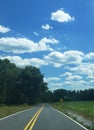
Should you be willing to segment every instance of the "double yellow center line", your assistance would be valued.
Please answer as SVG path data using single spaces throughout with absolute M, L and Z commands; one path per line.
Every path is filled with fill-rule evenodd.
M 31 119 L 24 129 L 25 130 L 32 130 L 40 114 L 44 107 L 44 105 L 42 105 L 42 106 L 35 114 Z

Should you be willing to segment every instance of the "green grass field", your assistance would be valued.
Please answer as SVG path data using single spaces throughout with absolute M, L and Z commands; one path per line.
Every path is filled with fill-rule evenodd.
M 55 103 L 51 104 L 54 105 L 52 106 L 60 110 L 61 111 L 65 112 L 66 114 L 68 111 L 72 111 L 85 117 L 90 119 L 94 121 L 94 101 L 79 101 L 77 102 L 67 102 L 59 103 Z
M 17 112 L 20 111 L 30 108 L 32 107 L 27 105 L 11 106 L 8 106 L 4 105 L 6 106 L 2 105 L 0 107 L 0 118 L 4 117 Z
M 90 130 L 94 130 L 94 125 L 92 126 L 91 124 L 90 126 L 86 125 L 81 121 L 78 121 L 77 118 L 72 115 L 69 114 L 69 112 L 73 113 L 74 115 L 74 113 L 83 117 L 86 119 L 90 120 L 92 123 L 93 125 L 94 123 L 94 101 L 77 101 L 79 102 L 75 101 L 77 102 L 70 102 L 56 103 L 52 103 L 51 105 L 55 108 L 70 116 L 75 120 L 76 120 L 86 127 Z

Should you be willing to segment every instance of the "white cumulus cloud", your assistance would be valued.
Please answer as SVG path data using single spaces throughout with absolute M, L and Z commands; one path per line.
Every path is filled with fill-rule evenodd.
M 67 22 L 74 21 L 74 17 L 71 16 L 67 13 L 63 11 L 65 10 L 61 9 L 59 10 L 55 11 L 57 12 L 52 12 L 51 15 L 51 20 L 59 22 Z
M 61 77 L 64 76 L 72 76 L 72 73 L 70 72 L 65 72 L 64 74 L 60 75 Z
M 45 30 L 53 29 L 53 27 L 48 24 L 44 25 L 42 25 L 41 28 Z
M 32 65 L 33 66 L 40 67 L 44 65 L 47 65 L 46 61 L 43 60 L 38 58 L 22 58 L 19 56 L 0 56 L 0 59 L 4 60 L 2 59 L 8 59 L 10 62 L 15 64 L 19 67 L 31 66 Z
M 94 52 L 89 52 L 91 53 L 86 54 L 84 59 L 87 60 L 94 60 Z
M 78 75 L 74 75 L 66 77 L 66 80 L 75 80 L 75 81 L 83 79 L 82 78 L 82 77 Z
M 8 27 L 6 27 L 2 25 L 0 25 L 0 33 L 6 33 L 10 31 L 12 30 Z
M 82 63 L 78 66 L 72 67 L 67 67 L 67 69 L 78 74 L 89 76 L 94 76 L 94 64 L 92 63 Z
M 56 51 L 52 52 L 43 58 L 46 59 L 49 63 L 50 64 L 54 65 L 54 66 L 59 68 L 59 67 L 69 64 L 75 64 L 76 65 L 81 63 L 83 59 L 84 54 L 82 53 L 84 52 L 76 51 L 70 50 L 72 51 L 67 51 L 63 53 L 59 52 Z
M 39 42 L 35 42 L 31 40 L 26 38 L 22 38 L 8 37 L 7 38 L 3 37 L 1 38 L 0 39 L 0 51 L 7 52 L 11 52 L 16 54 L 17 52 L 17 54 L 22 53 L 29 53 L 41 51 L 50 50 L 50 51 L 53 50 L 50 46 L 49 44 L 57 44 L 59 41 L 54 38 L 45 38 L 47 37 L 42 38 Z
M 63 53 L 65 58 L 65 63 L 68 64 L 80 64 L 82 62 L 84 55 L 84 53 L 80 51 L 76 50 L 70 50 L 72 51 L 67 51 Z

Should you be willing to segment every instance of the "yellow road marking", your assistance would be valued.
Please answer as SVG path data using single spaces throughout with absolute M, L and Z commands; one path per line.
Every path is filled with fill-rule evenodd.
M 34 126 L 40 114 L 44 107 L 44 104 L 35 114 L 31 119 L 24 129 L 25 130 L 32 130 L 32 129 Z
M 43 109 L 43 107 L 42 107 L 39 112 L 35 118 L 35 119 L 32 124 L 29 130 L 33 130 L 32 129 L 34 126 L 40 114 Z
M 31 119 L 27 125 L 24 129 L 24 130 L 28 130 L 27 129 L 34 119 L 38 113 L 39 109 L 36 113 Z

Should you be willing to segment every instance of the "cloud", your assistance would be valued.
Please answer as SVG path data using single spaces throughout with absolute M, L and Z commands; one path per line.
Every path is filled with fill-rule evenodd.
M 38 36 L 40 35 L 36 32 L 32 32 L 34 33 L 34 35 Z
M 65 84 L 70 84 L 70 85 L 72 88 L 76 87 L 80 88 L 78 87 L 82 87 L 82 86 L 87 84 L 87 82 L 83 80 L 78 81 L 80 80 L 76 81 L 70 80 L 68 81 L 69 80 L 65 81 Z
M 60 70 L 59 71 L 59 75 L 56 77 L 49 77 L 45 78 L 45 81 L 48 82 L 48 86 L 50 89 L 51 90 L 58 89 L 62 88 L 72 90 L 80 90 L 85 89 L 94 88 L 94 63 L 91 62 L 87 60 L 87 63 L 84 63 L 83 60 L 90 53 L 86 54 L 80 51 L 70 50 L 72 51 L 66 51 L 62 53 L 60 52 L 54 51 L 50 53 L 46 56 L 43 57 L 43 59 L 37 58 L 22 58 L 19 56 L 4 56 L 6 55 L 0 56 L 0 59 L 5 59 L 5 58 L 9 59 L 11 63 L 15 63 L 18 67 L 23 67 L 32 65 L 33 66 L 39 67 L 53 65 L 53 66 L 59 68 L 55 70 L 58 71 L 58 69 L 62 69 Z M 43 43 L 48 42 L 50 44 L 57 44 L 55 43 L 50 43 L 50 39 L 48 39 L 44 38 L 39 41 Z
M 92 76 L 94 76 L 94 64 L 92 63 L 82 63 L 78 66 L 72 67 L 68 67 L 66 68 L 72 72 L 74 72 L 81 75 Z
M 45 37 L 39 41 L 39 44 L 45 43 L 44 44 L 46 43 L 57 44 L 59 41 L 54 38 L 49 39 Z
M 7 27 L 0 25 L 0 33 L 6 33 L 10 31 L 11 31 L 11 29 Z
M 61 89 L 63 85 L 62 84 L 61 82 L 56 82 L 58 83 L 54 82 L 56 83 L 52 82 L 48 84 L 51 91 L 58 89 Z
M 74 21 L 74 17 L 72 17 L 67 13 L 63 11 L 65 10 L 61 9 L 59 10 L 58 10 L 55 12 L 51 13 L 51 20 L 59 22 L 67 22 Z
M 31 66 L 32 65 L 33 66 L 40 67 L 44 65 L 49 65 L 46 63 L 47 62 L 43 60 L 38 58 L 22 58 L 19 56 L 0 56 L 0 59 L 8 59 L 10 62 L 15 64 L 19 67 Z
M 88 86 L 86 79 L 85 81 L 82 75 L 78 74 L 75 72 L 76 73 L 72 72 L 66 72 L 63 74 L 59 76 L 62 77 L 63 81 L 63 87 L 69 89 L 74 90 L 74 89 L 76 90 L 83 89 L 83 88 L 88 89 L 86 88 L 84 88 Z
M 45 60 L 37 58 L 33 58 L 31 59 L 27 59 L 30 61 L 30 65 L 37 66 L 35 67 L 40 67 L 45 65 L 49 65 L 48 64 Z
M 94 80 L 91 80 L 90 83 L 94 85 Z
M 86 77 L 88 78 L 86 79 L 94 79 L 94 75 L 90 75 Z
M 61 80 L 61 78 L 55 77 L 51 77 L 43 79 L 46 81 L 44 82 L 50 82 L 55 81 L 56 82 Z
M 65 76 L 72 76 L 72 73 L 68 72 L 63 73 L 65 74 L 60 75 L 60 77 Z
M 82 77 L 78 75 L 72 75 L 67 77 L 66 76 L 66 80 L 71 80 L 74 81 L 72 80 L 77 81 L 82 79 Z
M 61 67 L 62 65 L 62 60 L 64 59 L 64 55 L 60 52 L 51 52 L 51 53 L 43 58 L 47 61 L 48 61 L 49 64 L 52 64 L 56 67 Z
M 72 90 L 82 90 L 87 89 L 94 88 L 94 63 L 92 62 L 93 60 L 93 53 L 84 54 L 83 52 L 76 50 L 69 50 L 71 51 L 66 51 L 62 53 L 57 51 L 50 52 L 48 55 L 44 56 L 44 58 L 48 64 L 49 65 L 54 65 L 52 66 L 59 68 L 57 69 L 61 69 L 61 70 L 66 73 L 60 74 L 59 73 L 60 81 L 59 78 L 56 78 L 57 80 L 55 81 L 55 77 L 52 77 L 48 78 L 48 85 L 51 90 L 58 89 L 62 88 Z M 63 67 L 63 71 L 62 69 Z
M 68 64 L 80 64 L 82 62 L 84 55 L 84 53 L 80 51 L 70 50 L 72 51 L 68 51 L 64 52 L 65 59 L 65 63 Z
M 80 75 L 76 75 L 78 74 L 70 72 L 66 72 L 63 74 L 59 76 L 62 77 L 63 77 L 66 84 L 70 84 L 72 82 L 78 83 L 78 80 L 79 82 L 82 81 L 82 76 Z
M 68 80 L 70 81 L 67 80 L 65 81 L 64 82 L 63 86 L 70 90 L 82 90 L 90 88 L 90 87 L 86 81 L 82 80 L 74 81 L 76 80 Z
M 8 37 L 7 38 L 3 37 L 4 38 L 0 38 L 0 51 L 7 52 L 9 53 L 10 52 L 17 54 L 24 53 L 29 53 L 41 51 L 45 51 L 47 50 L 51 51 L 53 50 L 50 46 L 49 44 L 57 44 L 59 41 L 54 38 L 47 38 L 45 37 L 41 39 L 38 43 L 26 38 L 22 38 Z
M 45 30 L 53 29 L 53 27 L 48 24 L 44 25 L 42 25 L 41 28 Z
M 86 54 L 84 58 L 86 60 L 93 60 L 94 62 L 94 53 L 93 52 L 89 52 L 91 53 Z
M 53 52 L 52 52 L 43 58 L 46 59 L 49 63 L 50 64 L 54 65 L 54 66 L 59 68 L 59 67 L 69 64 L 76 64 L 74 65 L 79 64 L 82 62 L 84 54 L 82 53 L 84 52 L 76 51 L 67 51 L 63 53 L 55 51 Z

